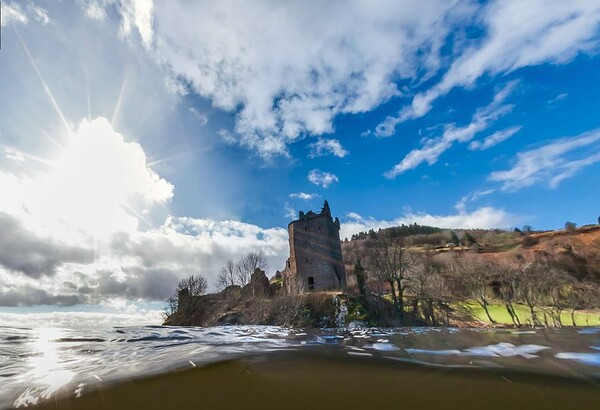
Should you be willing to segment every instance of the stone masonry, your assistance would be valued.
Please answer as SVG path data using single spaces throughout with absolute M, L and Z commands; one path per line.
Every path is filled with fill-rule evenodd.
M 335 290 L 346 290 L 346 278 L 339 235 L 340 223 L 337 217 L 333 221 L 328 203 L 326 200 L 320 213 L 299 211 L 299 219 L 293 221 L 288 225 L 290 252 L 290 256 L 286 263 L 286 267 L 282 273 L 285 285 L 286 291 L 291 292 Z

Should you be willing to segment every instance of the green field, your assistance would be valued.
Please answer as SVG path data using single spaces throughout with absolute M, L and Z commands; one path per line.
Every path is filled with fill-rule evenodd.
M 578 326 L 600 326 L 600 311 L 587 312 L 575 311 L 575 321 Z M 514 325 L 504 305 L 502 304 L 493 304 L 488 307 L 491 317 L 499 324 Z M 468 309 L 473 317 L 478 320 L 486 323 L 491 324 L 488 319 L 482 307 L 478 304 L 474 302 L 465 302 L 462 306 Z M 518 304 L 513 304 L 514 308 L 520 320 L 523 325 L 529 324 L 531 320 L 529 310 L 526 305 Z M 561 315 L 561 319 L 563 326 L 572 326 L 571 314 L 569 310 L 564 310 Z M 538 308 L 536 311 L 541 321 L 543 317 L 543 312 Z

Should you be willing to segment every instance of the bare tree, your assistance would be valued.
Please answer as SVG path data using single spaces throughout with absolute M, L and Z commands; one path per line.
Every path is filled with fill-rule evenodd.
M 191 311 L 196 308 L 198 299 L 198 297 L 206 293 L 208 286 L 207 280 L 201 275 L 192 275 L 179 281 L 176 286 L 175 292 L 167 300 L 167 305 L 164 310 L 167 317 L 177 312 L 182 306 L 179 305 L 179 296 L 181 291 L 186 290 L 188 296 L 186 310 Z
M 518 327 L 522 326 L 520 319 L 515 309 L 513 304 L 518 296 L 520 276 L 519 274 L 519 270 L 512 266 L 503 264 L 499 264 L 494 267 L 496 273 L 497 279 L 500 285 L 500 295 L 507 311 L 514 325 Z
M 402 237 L 394 238 L 385 237 L 373 242 L 368 252 L 368 259 L 369 268 L 378 279 L 383 282 L 387 282 L 390 286 L 391 294 L 394 305 L 396 306 L 400 315 L 404 316 L 404 292 L 407 286 L 406 277 L 409 264 L 408 256 L 404 244 L 404 240 Z
M 208 284 L 206 279 L 201 275 L 190 275 L 190 276 L 179 281 L 176 288 L 176 292 L 177 294 L 180 290 L 187 289 L 190 296 L 199 296 L 204 294 L 208 288 Z
M 172 315 L 177 311 L 178 307 L 178 299 L 176 296 L 172 296 L 167 299 L 167 305 L 164 309 L 163 316 L 166 318 Z
M 491 316 L 489 310 L 490 299 L 488 295 L 488 291 L 491 280 L 491 266 L 477 258 L 466 254 L 461 260 L 459 268 L 461 274 L 460 279 L 468 293 L 472 296 L 483 309 L 488 319 L 492 323 L 497 323 Z
M 226 288 L 230 286 L 236 285 L 237 276 L 236 265 L 232 260 L 228 260 L 226 264 L 222 267 L 221 271 L 217 277 L 216 287 L 219 291 L 223 291 Z
M 587 307 L 598 307 L 600 304 L 600 293 L 597 285 L 589 282 L 572 282 L 567 292 L 567 303 L 570 309 L 571 322 L 573 326 L 577 326 L 575 316 L 575 312 L 580 309 Z
M 570 285 L 574 280 L 574 278 L 562 271 L 552 269 L 547 272 L 546 278 L 543 282 L 543 300 L 545 308 L 543 311 L 545 325 L 549 326 L 546 316 L 546 311 L 548 311 L 555 327 L 562 327 L 563 325 L 561 316 L 563 311 L 568 307 L 568 292 Z
M 536 307 L 540 305 L 544 291 L 543 286 L 545 278 L 543 272 L 547 271 L 547 267 L 538 263 L 530 263 L 523 266 L 520 276 L 520 298 L 527 306 L 530 312 L 531 326 L 534 327 L 541 324 L 536 311 Z
M 449 319 L 448 315 L 449 311 L 449 307 L 445 301 L 448 289 L 444 279 L 441 274 L 441 266 L 434 262 L 430 254 L 418 254 L 410 251 L 407 255 L 411 261 L 407 277 L 407 291 L 412 297 L 412 311 L 415 318 L 420 316 L 427 322 L 433 325 L 437 325 L 439 321 L 436 312 L 441 310 L 447 316 L 442 316 L 443 322 L 448 323 Z
M 259 251 L 260 252 L 251 252 L 246 255 L 239 260 L 236 265 L 236 271 L 237 283 L 241 286 L 243 286 L 250 282 L 251 276 L 257 268 L 263 270 L 267 270 L 267 265 L 266 258 L 263 252 Z

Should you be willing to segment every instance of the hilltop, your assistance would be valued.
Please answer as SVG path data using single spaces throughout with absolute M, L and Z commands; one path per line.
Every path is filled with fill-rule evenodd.
M 564 269 L 576 278 L 596 281 L 600 281 L 600 225 L 589 225 L 578 228 L 544 231 L 528 231 L 517 229 L 510 231 L 495 229 L 481 229 L 455 230 L 424 226 L 414 224 L 364 232 L 354 235 L 351 240 L 343 242 L 342 247 L 347 273 L 351 274 L 358 254 L 364 251 L 369 243 L 377 242 L 379 238 L 402 238 L 403 243 L 409 250 L 440 255 L 452 253 L 476 255 L 484 261 L 492 263 L 506 263 L 520 260 L 524 263 L 542 262 Z

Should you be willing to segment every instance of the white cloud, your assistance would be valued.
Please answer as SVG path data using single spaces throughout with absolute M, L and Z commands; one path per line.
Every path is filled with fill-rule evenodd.
M 312 194 L 301 192 L 297 193 L 292 193 L 288 196 L 290 196 L 290 198 L 295 198 L 305 200 L 311 200 L 319 197 L 321 195 L 316 194 Z
M 146 222 L 150 229 L 142 230 L 139 223 L 148 217 L 142 210 L 160 208 L 169 202 L 173 195 L 174 187 L 150 168 L 143 148 L 115 131 L 106 119 L 100 117 L 91 121 L 83 120 L 71 135 L 66 135 L 56 157 L 44 159 L 44 167 L 31 167 L 31 156 L 16 156 L 18 173 L 0 169 L 0 226 L 0 284 L 0 306 L 104 304 L 117 300 L 137 301 L 163 300 L 171 294 L 178 280 L 192 274 L 203 274 L 212 286 L 220 268 L 229 258 L 236 259 L 251 251 L 263 250 L 273 271 L 283 268 L 288 252 L 287 230 L 280 228 L 267 229 L 237 221 L 217 221 L 208 219 L 168 218 L 161 227 L 152 227 L 152 220 Z M 16 154 L 9 149 L 6 154 L 13 158 Z
M 472 201 L 478 200 L 480 198 L 491 194 L 495 192 L 497 190 L 493 189 L 487 189 L 483 190 L 480 190 L 475 192 L 471 194 L 469 200 Z
M 195 118 L 199 121 L 201 125 L 206 125 L 208 122 L 208 118 L 206 114 L 200 111 L 193 107 L 192 106 L 189 110 Z
M 153 39 L 153 13 L 154 7 L 153 0 L 123 0 L 118 2 L 120 6 L 122 15 L 122 30 L 125 35 L 129 34 L 133 25 L 135 25 L 145 46 L 148 48 L 151 44 Z
M 297 218 L 298 213 L 292 206 L 287 203 L 285 203 L 284 206 L 285 213 L 284 215 L 286 218 L 295 219 Z
M 349 218 L 341 223 L 340 238 L 349 238 L 354 234 L 371 229 L 377 230 L 377 229 L 416 223 L 423 225 L 445 228 L 457 229 L 461 228 L 466 229 L 482 228 L 482 229 L 511 227 L 520 222 L 520 218 L 504 210 L 492 207 L 482 207 L 470 212 L 466 211 L 465 206 L 459 202 L 456 206 L 458 213 L 449 215 L 435 215 L 424 213 L 408 213 L 392 220 L 379 220 L 368 217 L 363 217 L 356 213 L 350 213 L 346 216 Z
M 29 21 L 26 13 L 20 5 L 13 2 L 5 2 L 7 1 L 0 3 L 0 13 L 1 15 L 0 26 L 4 27 L 11 23 L 18 23 L 25 24 Z
M 28 5 L 28 9 L 34 19 L 43 25 L 48 24 L 50 20 L 49 18 L 46 10 L 40 7 L 33 4 Z
M 568 97 L 568 93 L 560 93 L 555 97 L 549 100 L 548 100 L 547 104 L 550 109 L 552 109 L 556 107 L 560 101 L 562 101 Z
M 320 186 L 324 188 L 328 188 L 333 182 L 338 182 L 339 180 L 337 176 L 331 173 L 321 171 L 317 169 L 314 169 L 309 172 L 308 176 L 308 180 L 314 184 Z
M 9 247 L 0 247 L 0 306 L 29 306 L 41 304 L 67 306 L 78 304 L 106 304 L 117 299 L 129 301 L 162 301 L 172 294 L 178 280 L 193 274 L 204 275 L 213 291 L 216 281 L 216 276 L 228 259 L 235 260 L 252 251 L 263 251 L 266 256 L 270 274 L 283 268 L 288 254 L 288 232 L 282 228 L 264 228 L 237 221 L 218 221 L 207 219 L 179 218 L 169 217 L 161 227 L 143 232 L 116 233 L 85 248 L 76 248 L 49 238 L 45 242 L 21 228 L 18 235 L 25 240 L 14 241 L 15 229 L 8 233 L 14 235 Z M 27 255 L 39 262 L 23 264 Z
M 596 1 L 581 0 L 549 2 L 545 0 L 519 0 L 517 1 L 494 1 L 487 4 L 478 18 L 485 29 L 486 34 L 483 40 L 463 51 L 461 55 L 454 60 L 440 82 L 425 92 L 417 94 L 413 99 L 411 105 L 406 107 L 395 117 L 389 117 L 377 127 L 376 132 L 379 136 L 389 136 L 394 134 L 395 125 L 408 119 L 420 117 L 430 111 L 433 101 L 449 92 L 453 87 L 470 87 L 485 74 L 494 75 L 508 73 L 523 67 L 546 63 L 563 64 L 570 61 L 580 53 L 596 52 L 600 41 L 598 34 L 598 23 L 600 19 L 600 3 Z
M 523 126 L 514 126 L 512 127 L 498 131 L 487 137 L 482 141 L 472 141 L 469 145 L 469 150 L 486 150 L 501 143 L 516 134 Z
M 102 21 L 106 19 L 108 7 L 115 6 L 121 17 L 121 34 L 124 36 L 129 36 L 135 27 L 145 47 L 150 50 L 154 36 L 153 22 L 154 16 L 154 0 L 84 0 L 82 5 L 85 16 L 93 20 Z
M 309 154 L 309 158 L 314 158 L 324 156 L 328 154 L 332 154 L 337 157 L 342 158 L 346 156 L 348 152 L 341 144 L 338 140 L 334 139 L 330 139 L 318 138 L 318 140 L 314 143 L 309 144 L 308 146 L 311 150 Z
M 393 2 L 379 2 L 375 8 L 371 1 L 291 2 L 276 2 L 266 0 L 249 2 L 222 1 L 188 2 L 180 1 L 156 2 L 153 28 L 157 55 L 171 69 L 174 77 L 183 77 L 195 92 L 210 99 L 215 106 L 236 113 L 235 135 L 239 144 L 254 150 L 264 157 L 287 154 L 287 145 L 308 135 L 320 135 L 333 132 L 333 120 L 336 115 L 368 112 L 399 93 L 395 81 L 435 73 L 440 66 L 440 50 L 455 24 L 473 11 L 472 3 L 440 0 Z
M 415 149 L 406 155 L 402 161 L 384 174 L 388 178 L 394 178 L 398 175 L 415 168 L 422 163 L 426 162 L 431 165 L 435 164 L 443 153 L 452 147 L 455 142 L 464 143 L 468 142 L 477 134 L 485 130 L 495 121 L 500 117 L 512 111 L 513 105 L 503 103 L 515 87 L 517 82 L 510 82 L 494 95 L 493 101 L 488 106 L 478 109 L 472 118 L 471 123 L 465 126 L 458 127 L 454 124 L 445 124 L 443 136 L 423 139 L 423 148 Z
M 23 153 L 16 149 L 11 147 L 3 147 L 4 153 L 5 158 L 6 158 L 12 161 L 19 162 L 25 162 L 25 156 Z
M 133 261 L 133 266 L 143 266 L 172 272 L 180 278 L 193 273 L 205 275 L 211 286 L 215 284 L 217 274 L 228 259 L 237 259 L 249 252 L 262 250 L 267 258 L 270 272 L 283 268 L 288 252 L 288 232 L 282 228 L 262 228 L 256 225 L 233 220 L 217 221 L 209 219 L 198 219 L 186 217 L 169 217 L 160 228 L 144 232 L 137 232 L 127 236 L 115 237 L 111 240 L 112 257 L 122 261 L 122 266 Z
M 31 18 L 32 19 L 44 25 L 50 21 L 46 10 L 32 3 L 25 4 L 21 4 L 5 1 L 0 3 L 0 15 L 1 13 L 0 27 L 4 27 L 12 23 L 27 24 Z
M 490 176 L 490 180 L 502 183 L 501 190 L 506 191 L 514 191 L 540 183 L 547 183 L 550 188 L 555 188 L 565 179 L 572 177 L 582 169 L 600 161 L 600 128 L 573 137 L 560 139 L 538 148 L 517 153 L 517 160 L 515 164 L 510 170 L 493 172 Z
M 85 16 L 93 20 L 103 21 L 106 17 L 106 12 L 104 4 L 93 0 L 91 0 L 83 4 Z

